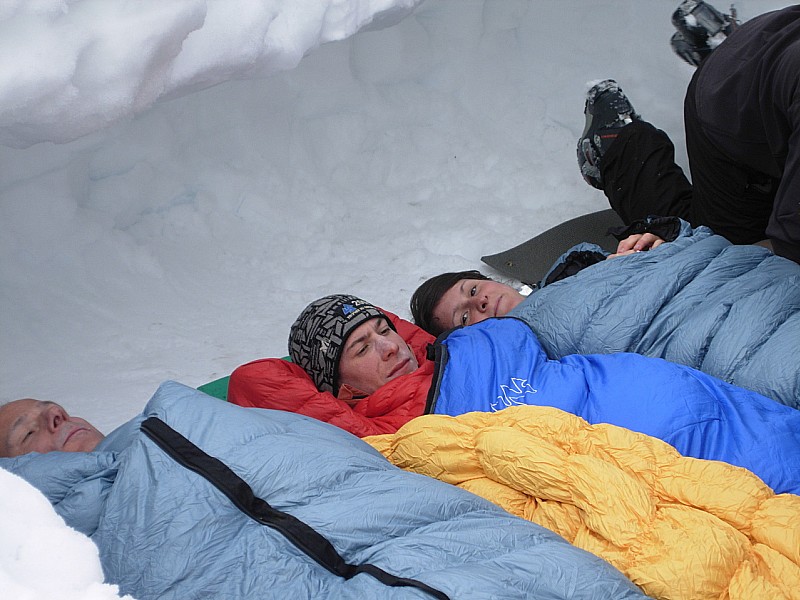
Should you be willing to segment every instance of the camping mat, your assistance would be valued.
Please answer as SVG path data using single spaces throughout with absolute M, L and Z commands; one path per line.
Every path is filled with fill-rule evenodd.
M 538 284 L 556 260 L 570 247 L 581 242 L 589 242 L 597 244 L 609 252 L 616 250 L 618 241 L 606 233 L 609 228 L 624 225 L 613 210 L 607 209 L 577 217 L 553 227 L 523 243 L 502 252 L 481 257 L 482 261 L 502 274 L 530 285 Z

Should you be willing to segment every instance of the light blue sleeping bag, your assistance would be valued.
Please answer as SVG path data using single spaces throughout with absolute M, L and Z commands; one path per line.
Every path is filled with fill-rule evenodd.
M 366 443 L 338 428 L 295 414 L 233 406 L 172 381 L 162 385 L 139 417 L 110 434 L 95 452 L 35 454 L 0 461 L 0 465 L 23 476 L 46 494 L 67 523 L 89 535 L 98 546 L 106 580 L 139 600 L 282 598 L 376 599 L 380 598 L 629 599 L 644 597 L 632 583 L 606 562 L 575 547 L 548 530 L 515 517 L 487 501 L 443 482 L 397 469 Z M 250 517 L 231 498 L 246 498 L 247 488 L 232 486 L 227 496 L 211 483 L 177 443 L 165 449 L 162 427 L 179 432 L 201 451 L 193 453 L 201 467 L 209 455 L 222 461 L 210 470 L 221 479 L 229 466 L 274 512 L 267 526 Z M 333 555 L 363 569 L 348 580 L 322 565 Z M 370 574 L 376 570 L 418 582 L 429 588 L 389 586 Z M 319 535 L 331 544 L 329 556 L 315 555 Z M 292 542 L 285 534 L 301 532 Z
M 550 359 L 575 354 L 602 354 L 618 352 L 632 352 L 682 363 L 795 408 L 800 408 L 800 266 L 761 247 L 749 245 L 733 245 L 704 226 L 694 230 L 682 221 L 680 237 L 651 251 L 603 261 L 535 292 L 508 314 L 524 320 L 532 327 Z

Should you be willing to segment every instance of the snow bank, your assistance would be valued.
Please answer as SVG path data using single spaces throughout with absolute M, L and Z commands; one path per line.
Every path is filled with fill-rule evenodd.
M 344 39 L 363 29 L 392 25 L 407 15 L 421 0 L 169 0 L 138 0 L 134 2 L 110 2 L 106 0 L 11 0 L 0 4 L 0 55 L 4 58 L 0 76 L 0 143 L 21 149 L 42 141 L 67 142 L 143 111 L 160 99 L 176 97 L 232 79 L 256 78 L 295 67 L 306 53 L 327 42 Z

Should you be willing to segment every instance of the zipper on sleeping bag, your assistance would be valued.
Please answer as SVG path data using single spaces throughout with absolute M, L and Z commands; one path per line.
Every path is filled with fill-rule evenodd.
M 331 573 L 347 580 L 361 573 L 368 574 L 389 587 L 413 587 L 441 600 L 450 600 L 446 594 L 419 581 L 393 575 L 372 564 L 353 565 L 346 562 L 327 539 L 311 527 L 290 514 L 274 509 L 264 500 L 256 496 L 250 486 L 224 463 L 218 459 L 209 455 L 157 417 L 148 417 L 141 425 L 142 432 L 179 464 L 203 477 L 221 492 L 242 512 L 257 522 L 275 530 L 284 536 L 296 547 Z
M 463 327 L 457 327 L 446 331 L 439 335 L 433 343 L 428 345 L 426 351 L 428 359 L 435 362 L 431 385 L 428 392 L 424 414 L 432 414 L 435 410 L 440 391 L 444 370 L 449 358 L 448 350 L 443 341 L 454 331 Z
M 430 388 L 427 396 L 424 414 L 433 414 L 435 410 L 440 394 L 442 381 L 444 374 L 444 370 L 448 363 L 449 359 L 449 351 L 447 345 L 443 342 L 454 332 L 465 328 L 467 326 L 460 325 L 452 328 L 441 333 L 434 342 L 429 344 L 426 349 L 426 356 L 428 360 L 434 361 L 435 365 Z M 519 317 L 511 316 L 502 316 L 498 317 L 492 317 L 492 320 L 504 320 L 508 319 L 518 321 L 525 324 L 530 331 L 536 335 L 531 325 Z

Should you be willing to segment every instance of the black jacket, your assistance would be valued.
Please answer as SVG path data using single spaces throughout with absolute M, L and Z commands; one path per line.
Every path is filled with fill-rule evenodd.
M 709 55 L 695 74 L 695 102 L 697 117 L 704 134 L 736 163 L 780 180 L 767 230 L 776 252 L 800 262 L 800 4 L 761 15 L 743 24 Z

